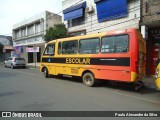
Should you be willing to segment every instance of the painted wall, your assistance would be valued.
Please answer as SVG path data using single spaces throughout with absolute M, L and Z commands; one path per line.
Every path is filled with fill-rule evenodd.
M 14 47 L 13 56 L 17 57 L 21 57 L 24 58 L 24 47 L 22 46 L 16 46 L 18 47 Z

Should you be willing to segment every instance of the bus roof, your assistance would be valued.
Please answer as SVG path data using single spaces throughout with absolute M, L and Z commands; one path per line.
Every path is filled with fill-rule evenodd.
M 76 40 L 90 38 L 99 37 L 108 35 L 112 35 L 121 34 L 133 31 L 137 31 L 137 29 L 133 28 L 129 28 L 131 29 L 120 30 L 116 30 L 107 32 L 92 34 L 90 34 L 79 36 L 70 37 L 64 38 L 53 40 L 52 40 L 49 42 L 47 43 L 51 43 L 57 41 L 61 41 Z

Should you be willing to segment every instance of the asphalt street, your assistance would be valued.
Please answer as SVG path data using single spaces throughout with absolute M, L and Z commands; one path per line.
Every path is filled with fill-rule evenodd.
M 96 87 L 88 87 L 84 86 L 80 80 L 76 78 L 71 78 L 73 79 L 52 76 L 51 78 L 44 78 L 43 73 L 40 73 L 38 69 L 31 69 L 29 68 L 25 69 L 19 68 L 13 69 L 9 68 L 5 68 L 4 65 L 0 65 L 0 111 L 160 111 L 160 92 L 152 89 L 146 88 L 140 91 L 136 91 L 125 85 L 116 85 L 116 86 L 106 83 L 102 83 Z M 157 117 L 153 119 L 158 119 Z

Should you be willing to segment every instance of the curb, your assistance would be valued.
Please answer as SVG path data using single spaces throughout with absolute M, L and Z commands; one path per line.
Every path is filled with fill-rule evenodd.
M 160 88 L 159 90 L 156 86 L 148 85 L 145 84 L 144 86 L 147 88 L 155 90 L 160 91 Z
M 39 71 L 40 67 L 41 66 L 36 66 L 36 67 L 31 65 L 27 65 L 26 64 L 27 68 L 38 69 Z

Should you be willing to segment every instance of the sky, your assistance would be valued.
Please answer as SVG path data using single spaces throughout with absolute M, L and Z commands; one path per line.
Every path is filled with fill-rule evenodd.
M 13 25 L 31 17 L 46 10 L 57 14 L 58 13 L 62 11 L 62 1 L 64 0 L 0 0 L 0 35 L 12 36 L 12 31 Z

